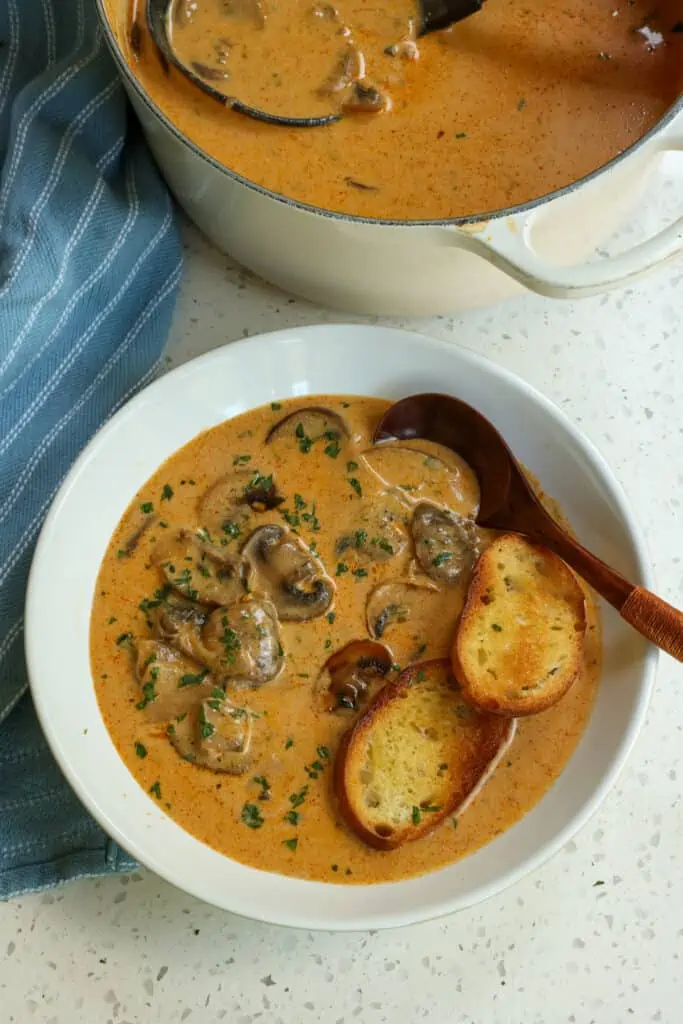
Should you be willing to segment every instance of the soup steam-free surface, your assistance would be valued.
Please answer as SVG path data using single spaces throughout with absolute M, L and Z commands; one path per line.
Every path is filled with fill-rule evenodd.
M 566 697 L 549 711 L 522 721 L 508 757 L 456 826 L 449 821 L 426 838 L 388 853 L 370 849 L 341 824 L 331 784 L 333 758 L 340 738 L 355 718 L 349 710 L 332 711 L 316 683 L 328 656 L 352 640 L 368 636 L 366 601 L 376 587 L 394 579 L 411 580 L 426 588 L 420 614 L 388 625 L 380 638 L 400 666 L 447 655 L 468 583 L 467 573 L 455 583 L 429 577 L 415 566 L 411 544 L 405 541 L 405 521 L 420 502 L 431 501 L 466 517 L 477 507 L 477 485 L 470 471 L 455 455 L 417 441 L 390 455 L 375 451 L 366 457 L 375 424 L 389 404 L 381 399 L 337 396 L 309 400 L 336 412 L 348 425 L 350 437 L 312 441 L 296 427 L 302 416 L 264 445 L 272 426 L 303 404 L 296 399 L 249 412 L 203 433 L 171 457 L 136 495 L 114 534 L 100 570 L 90 623 L 92 672 L 100 708 L 117 749 L 136 780 L 187 831 L 228 856 L 265 870 L 312 879 L 350 883 L 391 881 L 433 870 L 472 852 L 515 822 L 541 798 L 567 762 L 587 721 L 598 680 L 600 641 L 596 610 L 589 598 L 585 669 Z M 227 690 L 230 699 L 254 713 L 251 763 L 244 775 L 220 774 L 181 757 L 168 737 L 166 723 L 135 676 L 136 655 L 150 639 L 150 622 L 163 580 L 164 546 L 181 530 L 208 529 L 212 545 L 224 541 L 223 552 L 237 551 L 252 529 L 267 526 L 292 529 L 321 561 L 334 587 L 333 602 L 325 613 L 304 622 L 286 619 L 279 624 L 283 670 L 255 689 Z M 221 527 L 215 496 L 229 493 L 231 479 L 243 486 L 246 477 L 285 500 L 268 510 L 262 503 L 238 526 Z M 188 692 L 205 684 L 199 673 L 184 677 Z M 198 587 L 215 586 L 214 578 L 196 576 Z M 179 561 L 173 580 L 184 573 Z

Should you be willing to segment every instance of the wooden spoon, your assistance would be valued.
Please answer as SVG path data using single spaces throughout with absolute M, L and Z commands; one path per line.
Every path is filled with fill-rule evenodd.
M 677 659 L 683 662 L 683 613 L 642 587 L 634 585 L 575 541 L 548 513 L 537 498 L 522 469 L 499 432 L 483 415 L 461 400 L 442 394 L 421 394 L 406 398 L 394 404 L 380 420 L 374 435 L 375 443 L 398 439 L 423 438 L 440 444 L 458 453 L 471 467 L 478 479 L 480 487 L 480 506 L 476 522 L 484 527 L 519 533 L 553 550 L 620 613 L 621 617 L 650 641 Z

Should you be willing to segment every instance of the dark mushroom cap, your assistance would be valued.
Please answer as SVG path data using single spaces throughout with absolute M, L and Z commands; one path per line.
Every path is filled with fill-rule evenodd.
M 331 655 L 323 667 L 315 688 L 326 711 L 333 711 L 343 709 L 356 710 L 368 696 L 370 688 L 387 675 L 392 665 L 392 658 L 390 650 L 382 644 L 370 639 L 365 638 L 352 641 Z
M 411 524 L 416 556 L 424 572 L 435 581 L 449 585 L 455 584 L 464 575 L 470 573 L 480 552 L 480 537 L 474 520 L 464 518 L 451 511 L 423 502 L 415 508 Z
M 334 597 L 334 585 L 326 574 L 322 565 L 298 536 L 278 525 L 270 524 L 258 528 L 252 533 L 243 548 L 243 554 L 249 566 L 249 586 L 252 591 L 265 594 L 273 604 L 281 620 L 303 621 L 322 615 L 328 610 Z

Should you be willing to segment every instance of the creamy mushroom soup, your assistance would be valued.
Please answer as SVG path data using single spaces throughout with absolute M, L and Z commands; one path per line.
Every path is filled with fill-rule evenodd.
M 342 824 L 331 780 L 338 742 L 384 684 L 415 663 L 448 656 L 475 560 L 492 537 L 474 524 L 479 494 L 475 477 L 457 455 L 422 440 L 372 447 L 374 426 L 390 404 L 377 398 L 321 396 L 255 409 L 203 433 L 171 457 L 137 493 L 113 535 L 99 573 L 91 620 L 91 662 L 97 697 L 113 742 L 136 780 L 168 815 L 194 836 L 231 858 L 269 871 L 311 879 L 352 883 L 391 881 L 433 870 L 476 850 L 527 813 L 563 770 L 586 724 L 597 685 L 600 651 L 599 622 L 588 594 L 585 667 L 566 697 L 551 710 L 519 722 L 516 739 L 493 777 L 465 813 L 424 838 L 386 853 L 369 848 Z
M 159 56 L 146 25 L 144 0 L 105 0 L 129 67 L 156 105 L 184 135 L 219 162 L 258 185 L 316 207 L 369 217 L 414 220 L 474 215 L 522 203 L 572 183 L 609 161 L 650 129 L 679 96 L 683 82 L 683 24 L 679 0 L 489 0 L 483 11 L 454 27 L 419 38 L 419 11 L 410 0 L 383 6 L 368 0 L 343 0 L 335 4 L 303 0 L 171 0 L 171 42 L 180 61 L 213 89 L 279 115 L 307 116 L 341 113 L 339 123 L 307 129 L 266 125 L 231 110 L 205 94 Z

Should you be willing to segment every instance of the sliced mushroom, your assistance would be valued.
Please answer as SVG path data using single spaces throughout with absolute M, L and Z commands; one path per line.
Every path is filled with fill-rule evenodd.
M 364 72 L 364 56 L 355 46 L 350 45 L 341 53 L 333 70 L 326 82 L 318 90 L 321 95 L 327 95 L 339 93 L 351 85 L 354 80 L 362 76 Z
M 244 567 L 242 559 L 212 545 L 205 539 L 187 530 L 182 530 L 155 547 L 153 560 L 161 569 L 168 583 L 178 592 L 190 600 L 211 605 L 225 605 L 239 599 L 245 592 Z
M 201 645 L 201 630 L 209 614 L 208 609 L 196 603 L 170 593 L 149 612 L 154 636 L 190 656 L 195 656 Z
M 320 562 L 298 536 L 277 525 L 271 524 L 256 528 L 242 550 L 249 566 L 249 589 L 264 595 L 271 600 L 281 620 L 303 621 L 325 614 L 331 604 L 334 596 L 334 586 Z
M 345 531 L 339 538 L 336 545 L 336 553 L 340 556 L 349 552 L 355 553 L 372 562 L 385 562 L 404 553 L 407 547 L 409 537 L 407 528 L 408 516 L 406 509 L 394 495 L 380 493 L 369 502 L 360 507 L 353 528 Z
M 267 511 L 277 507 L 285 501 L 284 497 L 280 495 L 272 475 L 237 470 L 223 477 L 213 484 L 201 498 L 199 504 L 199 514 L 202 524 L 215 535 L 214 542 L 224 546 L 248 532 L 252 513 Z
M 367 465 L 385 485 L 400 493 L 407 503 L 412 504 L 425 499 L 455 509 L 464 515 L 475 514 L 478 500 L 478 489 L 473 475 L 465 468 L 461 469 L 456 463 L 432 452 L 398 444 L 383 444 L 364 451 L 362 455 Z
M 395 661 L 403 667 L 426 657 L 446 657 L 450 651 L 453 636 L 461 610 L 461 601 L 453 599 L 451 592 L 438 587 L 426 579 L 424 584 L 406 580 L 395 580 L 380 584 L 369 593 L 366 604 L 366 618 L 369 635 L 375 639 L 387 639 L 391 646 Z
M 480 537 L 474 520 L 464 518 L 451 511 L 423 502 L 416 507 L 410 524 L 417 558 L 424 572 L 437 582 L 452 585 L 470 573 L 480 552 Z
M 149 528 L 157 522 L 159 517 L 153 514 L 141 514 L 138 525 L 133 530 L 120 549 L 121 555 L 127 557 L 133 554 L 139 545 L 142 538 Z
M 268 601 L 247 599 L 229 606 L 217 608 L 210 614 L 202 631 L 202 646 L 205 662 L 209 665 L 216 680 L 222 683 L 256 688 L 273 679 L 278 675 L 284 665 L 284 654 L 280 639 L 277 615 L 274 607 Z
M 392 668 L 392 653 L 382 644 L 372 640 L 362 639 L 353 641 L 331 655 L 325 664 L 316 683 L 316 693 L 325 710 L 334 711 L 342 709 L 357 710 L 375 690 Z
M 380 113 L 391 109 L 391 99 L 388 94 L 382 92 L 365 78 L 364 80 L 354 82 L 348 98 L 344 101 L 343 108 L 347 113 Z
M 215 685 L 206 667 L 165 643 L 155 640 L 142 640 L 137 643 L 136 660 L 136 675 L 140 688 L 140 698 L 136 705 L 152 721 L 166 721 L 184 713 L 210 694 Z
M 294 441 L 302 451 L 308 452 L 316 441 L 326 440 L 325 450 L 329 455 L 338 450 L 350 437 L 348 426 L 342 417 L 335 411 L 321 406 L 308 406 L 289 413 L 270 428 L 265 439 L 266 444 L 288 438 Z
M 224 772 L 238 775 L 243 774 L 252 767 L 253 759 L 252 750 L 253 716 L 249 709 L 233 704 L 220 689 L 215 689 L 209 697 L 195 706 L 185 715 L 178 716 L 167 728 L 169 739 L 180 755 L 186 760 L 216 772 Z

